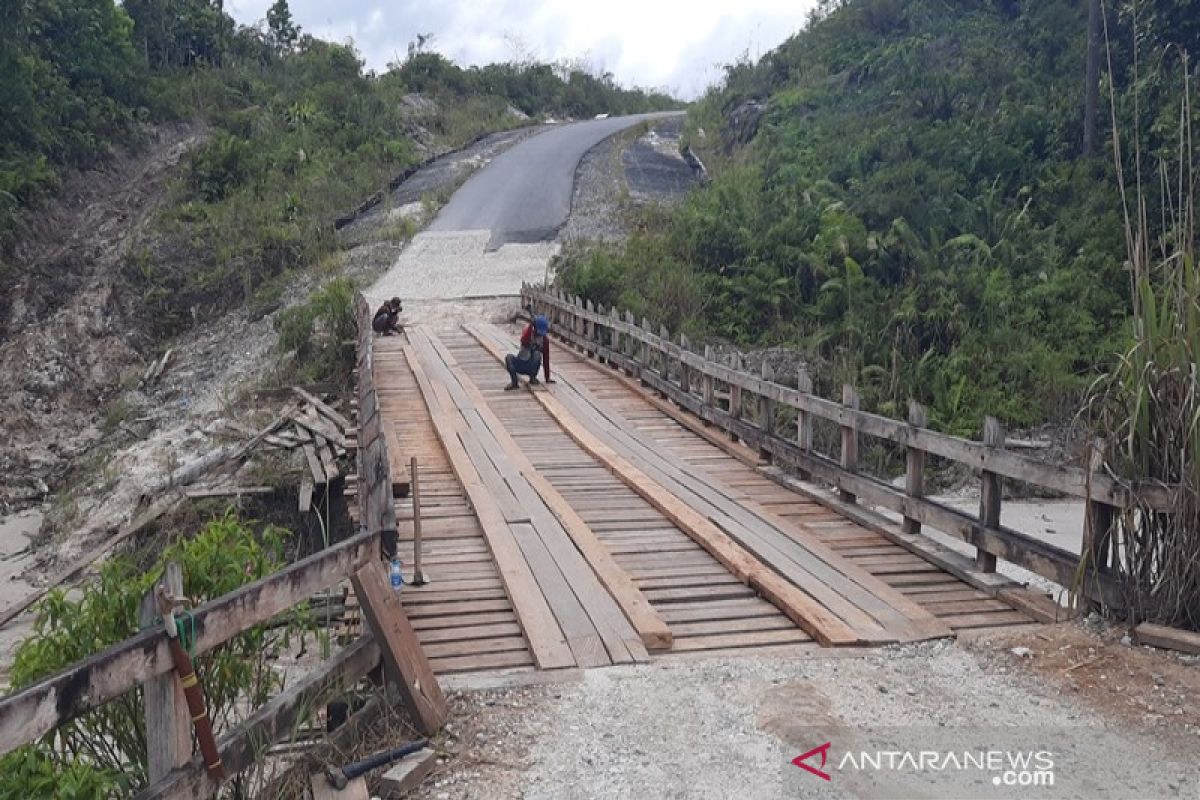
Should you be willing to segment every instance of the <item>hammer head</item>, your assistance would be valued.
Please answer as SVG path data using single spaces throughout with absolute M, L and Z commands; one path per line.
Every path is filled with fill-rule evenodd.
M 342 769 L 330 766 L 326 768 L 325 775 L 330 785 L 334 788 L 340 791 L 346 788 L 348 781 Z

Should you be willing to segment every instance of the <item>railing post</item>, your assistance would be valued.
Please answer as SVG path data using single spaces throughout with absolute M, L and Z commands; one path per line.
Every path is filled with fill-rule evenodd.
M 679 366 L 680 386 L 684 395 L 687 396 L 691 394 L 690 369 L 684 361 L 687 353 L 690 353 L 690 343 L 687 336 L 682 333 L 679 336 L 679 344 L 681 351 L 681 356 Z
M 738 385 L 734 383 L 729 383 L 729 414 L 735 420 L 741 419 L 742 415 L 742 388 Z M 730 358 L 731 368 L 738 373 L 742 370 L 742 355 L 738 352 L 734 352 Z M 737 434 L 730 431 L 730 438 L 735 442 L 739 441 Z
M 760 458 L 768 462 L 772 461 L 772 456 L 769 450 L 765 447 L 768 438 L 774 435 L 775 409 L 775 401 L 764 393 L 759 395 L 759 422 L 764 438 L 758 449 Z M 764 382 L 774 383 L 774 371 L 765 360 L 761 366 L 761 377 Z
M 152 785 L 163 778 L 174 769 L 190 761 L 192 754 L 191 724 L 190 715 L 181 684 L 173 671 L 144 682 L 143 701 L 146 729 L 148 783 Z M 139 611 L 139 622 L 144 628 L 161 624 L 155 590 L 151 589 L 141 600 Z M 182 568 L 178 563 L 169 562 L 161 582 L 171 597 L 183 597 L 183 583 Z
M 999 528 L 1001 516 L 1002 482 L 1001 476 L 984 469 L 981 480 L 980 511 L 979 515 L 982 526 L 989 528 Z M 995 417 L 985 417 L 983 433 L 983 443 L 988 447 L 1003 449 L 1005 442 L 1005 433 L 1002 425 Z M 996 572 L 996 555 L 977 547 L 976 558 L 976 568 L 982 572 Z
M 622 346 L 622 334 L 618 331 L 619 313 L 615 306 L 609 309 L 610 331 L 610 346 L 612 351 L 619 356 L 625 355 Z M 615 363 L 611 358 L 609 361 L 610 366 L 616 368 L 622 360 L 618 358 Z
M 581 313 L 582 309 L 582 299 L 575 294 L 573 303 L 574 307 L 573 322 L 572 329 L 575 335 L 573 343 L 576 349 L 580 351 L 585 350 L 580 340 L 586 334 L 586 320 L 584 320 Z
M 635 335 L 630 334 L 627 338 L 626 344 L 627 354 L 629 358 L 628 366 L 626 373 L 632 377 L 636 374 L 640 378 L 640 372 L 639 353 L 644 359 L 645 351 L 644 343 L 638 346 L 640 340 Z M 625 323 L 632 328 L 636 328 L 635 317 L 631 311 L 626 310 L 625 315 Z
M 639 372 L 639 377 L 643 377 L 646 372 L 652 369 L 650 361 L 651 357 L 651 352 L 650 347 L 645 338 L 641 338 L 641 354 Z M 649 320 L 643 316 L 640 328 L 643 334 L 649 334 L 651 330 Z
M 811 454 L 813 443 L 813 418 L 811 413 L 804 409 L 797 409 L 797 441 L 799 449 L 806 454 Z M 813 382 L 806 365 L 802 364 L 799 368 L 797 378 L 797 386 L 799 393 L 811 395 L 813 391 Z M 801 467 L 800 472 L 801 477 L 806 480 L 811 479 L 811 473 Z
M 1085 500 L 1085 525 L 1083 547 L 1081 556 L 1090 562 L 1096 571 L 1108 571 L 1115 560 L 1111 546 L 1112 538 L 1111 534 L 1115 516 L 1113 507 L 1089 497 Z M 1102 474 L 1106 441 L 1098 436 L 1092 443 L 1089 455 L 1089 469 L 1092 474 Z
M 664 326 L 660 324 L 659 333 L 659 338 L 662 344 L 662 348 L 660 352 L 660 360 L 659 364 L 663 381 L 670 383 L 671 379 L 671 367 L 669 351 L 669 346 L 671 342 L 668 329 Z M 665 399 L 668 395 L 664 392 L 660 391 L 659 396 Z
M 924 496 L 924 475 L 926 455 L 924 451 L 911 445 L 906 448 L 906 465 L 905 482 L 907 495 L 911 498 L 920 498 Z M 914 428 L 922 428 L 928 424 L 926 409 L 914 400 L 910 400 L 908 408 L 908 422 Z M 903 521 L 902 529 L 905 534 L 915 535 L 921 533 L 921 522 L 906 515 Z
M 852 418 L 849 425 L 841 425 L 841 466 L 843 470 L 852 474 L 857 473 L 858 447 L 858 436 L 856 423 Z M 851 412 L 858 411 L 860 404 L 860 398 L 854 387 L 849 384 L 843 384 L 842 405 Z M 857 498 L 854 493 L 845 489 L 840 489 L 839 493 L 842 500 L 849 503 L 857 503 Z
M 599 358 L 598 346 L 600 339 L 600 333 L 597 325 L 595 321 L 588 321 L 585 317 L 585 334 L 592 345 L 587 354 L 589 358 Z M 585 302 L 585 310 L 593 313 L 597 310 L 595 305 L 590 299 Z
M 702 375 L 702 399 L 705 406 L 711 408 L 715 408 L 714 387 L 714 378 L 706 372 Z M 713 360 L 712 346 L 706 345 L 704 351 L 704 357 L 706 364 L 711 364 Z M 705 426 L 711 425 L 707 419 L 703 419 Z

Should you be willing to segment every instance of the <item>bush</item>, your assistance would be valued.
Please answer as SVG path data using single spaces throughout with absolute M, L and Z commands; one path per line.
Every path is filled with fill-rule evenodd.
M 354 286 L 348 279 L 340 278 L 329 282 L 324 288 L 315 292 L 304 302 L 279 313 L 275 320 L 279 350 L 285 353 L 292 353 L 302 373 L 311 380 L 344 380 L 353 364 L 353 342 L 356 332 L 356 323 L 354 313 Z
M 195 538 L 180 540 L 164 548 L 149 570 L 142 572 L 131 556 L 112 558 L 101 567 L 98 581 L 85 587 L 79 600 L 69 600 L 61 589 L 54 590 L 37 608 L 33 635 L 18 646 L 12 669 L 13 688 L 22 688 L 139 632 L 138 608 L 142 597 L 160 578 L 167 562 L 178 562 L 183 568 L 185 597 L 192 608 L 284 567 L 285 531 L 270 527 L 257 531 L 230 515 L 212 520 Z M 137 792 L 146 785 L 146 738 L 140 688 L 64 724 L 41 740 L 0 758 L 0 798 L 69 797 L 98 797 Z M 203 686 L 208 710 L 217 731 L 225 730 L 242 715 L 265 702 L 279 683 L 270 665 L 305 621 L 303 609 L 290 613 L 290 624 L 281 631 L 269 633 L 265 625 L 256 626 L 194 660 Z M 180 622 L 186 633 L 187 617 L 183 615 Z

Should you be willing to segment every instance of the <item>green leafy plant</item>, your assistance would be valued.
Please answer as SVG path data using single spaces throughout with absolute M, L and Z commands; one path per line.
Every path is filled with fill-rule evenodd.
M 141 571 L 132 557 L 116 557 L 103 564 L 98 581 L 85 587 L 79 600 L 70 600 L 62 590 L 53 590 L 37 609 L 33 635 L 17 648 L 12 670 L 13 687 L 24 687 L 137 633 L 140 599 L 157 583 L 168 561 L 182 565 L 185 595 L 192 607 L 283 568 L 286 532 L 270 526 L 257 531 L 231 514 L 210 521 L 196 537 L 177 541 L 164 548 L 149 571 Z M 146 786 L 146 737 L 140 688 L 64 723 L 36 744 L 23 747 L 0 759 L 0 774 L 5 775 L 0 797 L 96 797 L 136 791 Z M 265 625 L 255 626 L 195 659 L 209 713 L 218 732 L 235 723 L 248 709 L 263 704 L 280 683 L 270 664 L 305 626 L 308 614 L 301 608 L 287 614 L 283 627 L 271 630 Z M 186 634 L 189 619 L 183 614 L 181 624 Z

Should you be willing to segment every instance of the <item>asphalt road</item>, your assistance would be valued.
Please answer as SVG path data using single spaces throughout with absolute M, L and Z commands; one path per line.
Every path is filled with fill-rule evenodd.
M 491 231 L 489 250 L 513 242 L 539 242 L 553 237 L 569 214 L 576 168 L 586 152 L 607 137 L 644 120 L 664 116 L 661 112 L 568 123 L 532 137 L 506 151 L 476 173 L 458 190 L 429 227 L 430 231 Z

